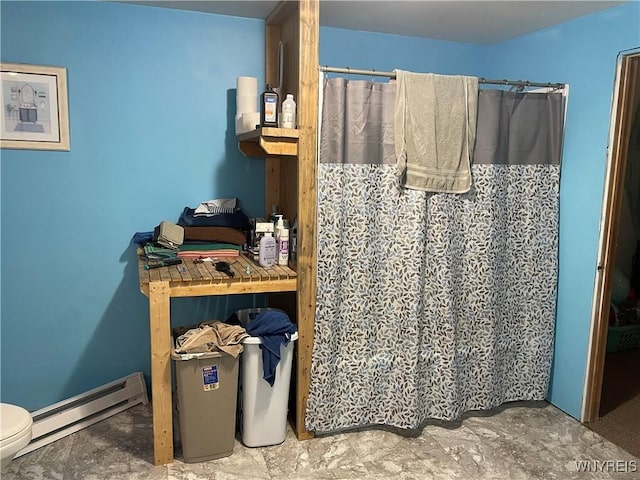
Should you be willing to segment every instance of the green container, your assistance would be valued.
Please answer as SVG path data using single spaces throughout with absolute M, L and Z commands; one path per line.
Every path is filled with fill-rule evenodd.
M 619 326 L 611 326 L 608 329 L 607 344 L 606 353 L 613 352 L 637 348 L 640 348 L 640 324 L 631 324 L 633 325 Z

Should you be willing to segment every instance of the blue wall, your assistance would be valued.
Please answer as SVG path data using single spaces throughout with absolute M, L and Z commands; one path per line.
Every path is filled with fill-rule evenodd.
M 120 4 L 72 2 L 2 2 L 2 61 L 64 66 L 68 68 L 71 135 L 71 152 L 3 150 L 1 164 L 1 361 L 2 401 L 20 404 L 33 410 L 135 371 L 149 372 L 148 311 L 145 297 L 138 290 L 134 250 L 129 241 L 133 232 L 149 230 L 163 219 L 175 220 L 183 207 L 211 198 L 240 196 L 249 215 L 263 214 L 264 180 L 263 163 L 239 155 L 233 133 L 235 76 L 262 76 L 264 69 L 263 21 Z M 640 46 L 640 6 L 634 2 L 492 47 L 321 27 L 320 64 L 382 70 L 399 69 L 571 83 L 561 192 L 561 264 L 556 353 L 550 400 L 572 415 L 579 416 L 585 368 L 615 62 L 618 51 Z M 224 316 L 239 306 L 262 301 L 252 296 L 173 300 L 172 309 L 176 325 Z M 39 37 L 24 37 L 22 26 L 28 23 Z
M 482 70 L 485 47 L 478 45 L 452 42 L 439 40 L 355 31 L 325 27 L 320 27 L 319 64 L 324 65 L 362 69 L 373 69 L 381 71 L 390 71 L 398 69 L 421 72 L 430 72 L 453 75 L 457 74 L 476 75 Z M 368 77 L 356 76 L 352 77 L 366 81 Z M 375 78 L 381 82 L 385 79 Z
M 71 152 L 1 150 L 2 279 L 1 332 L 1 400 L 34 410 L 136 371 L 149 372 L 149 334 L 147 301 L 138 288 L 135 248 L 129 242 L 135 231 L 148 231 L 164 219 L 176 221 L 183 208 L 212 198 L 239 197 L 249 215 L 264 215 L 264 165 L 261 160 L 244 158 L 238 151 L 234 128 L 236 76 L 257 76 L 263 83 L 264 61 L 264 21 L 103 2 L 2 2 L 1 61 L 67 67 Z M 252 306 L 256 297 L 231 297 L 172 300 L 174 324 L 187 324 L 213 318 L 223 318 L 240 306 Z
M 580 417 L 587 359 L 604 187 L 606 158 L 617 55 L 620 51 L 640 47 L 640 3 L 635 2 L 584 17 L 495 46 L 488 48 L 487 77 L 500 78 L 522 78 L 534 81 L 564 82 L 570 84 L 561 181 L 560 244 L 560 266 L 554 366 L 549 397 L 552 403 L 575 417 Z

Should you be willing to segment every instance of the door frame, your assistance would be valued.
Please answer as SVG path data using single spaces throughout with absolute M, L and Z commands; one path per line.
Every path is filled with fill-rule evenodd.
M 609 318 L 609 303 L 612 286 L 611 278 L 615 265 L 616 241 L 621 210 L 628 149 L 634 105 L 640 95 L 640 48 L 619 53 L 617 61 L 607 155 L 605 184 L 598 257 L 589 347 L 581 415 L 581 421 L 586 423 L 596 420 L 599 415 L 603 381 Z

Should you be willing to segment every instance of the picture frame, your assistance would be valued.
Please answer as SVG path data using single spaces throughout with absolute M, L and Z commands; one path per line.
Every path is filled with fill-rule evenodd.
M 66 68 L 62 67 L 7 63 L 0 63 L 0 98 L 2 98 L 2 113 L 0 117 L 0 149 L 25 149 L 70 151 L 68 110 L 67 79 Z

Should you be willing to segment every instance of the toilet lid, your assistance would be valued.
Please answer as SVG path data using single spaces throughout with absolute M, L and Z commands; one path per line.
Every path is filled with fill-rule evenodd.
M 0 406 L 0 429 L 1 439 L 4 440 L 21 432 L 29 428 L 32 424 L 32 418 L 28 411 L 18 406 L 2 403 Z

